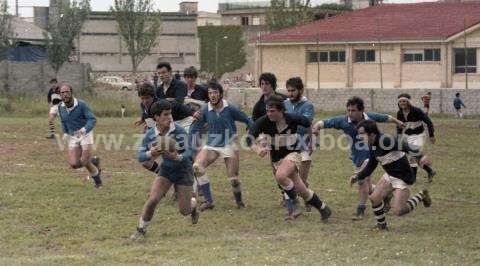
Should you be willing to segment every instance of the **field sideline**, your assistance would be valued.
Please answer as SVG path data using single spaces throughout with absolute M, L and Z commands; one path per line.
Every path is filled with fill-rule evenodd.
M 248 151 L 241 151 L 240 177 L 243 181 L 244 197 L 247 207 L 244 211 L 235 209 L 223 163 L 217 162 L 209 171 L 216 206 L 214 210 L 201 214 L 199 224 L 192 226 L 188 217 L 182 217 L 175 206 L 168 202 L 168 197 L 160 203 L 145 240 L 130 242 L 127 237 L 134 231 L 153 176 L 136 163 L 134 150 L 108 151 L 100 144 L 96 152 L 102 159 L 105 186 L 99 190 L 94 189 L 91 181 L 86 182 L 82 179 L 88 173 L 69 169 L 66 160 L 66 151 L 59 151 L 51 140 L 46 140 L 48 125 L 45 117 L 21 118 L 9 117 L 0 119 L 0 265 L 25 264 L 47 265 L 124 264 L 209 265 L 239 264 L 258 265 L 288 264 L 303 265 L 336 265 L 340 264 L 371 265 L 480 265 L 480 177 L 480 164 L 479 121 L 471 119 L 459 120 L 444 118 L 433 118 L 437 128 L 437 144 L 427 146 L 427 151 L 433 158 L 438 175 L 432 184 L 426 184 L 422 170 L 412 192 L 428 187 L 434 202 L 429 210 L 421 206 L 413 213 L 401 218 L 389 216 L 390 232 L 376 232 L 371 230 L 375 221 L 369 205 L 365 221 L 355 222 L 350 220 L 356 205 L 356 187 L 350 188 L 346 182 L 353 170 L 346 151 L 335 149 L 331 151 L 316 151 L 313 157 L 314 163 L 309 180 L 312 188 L 334 211 L 329 223 L 322 223 L 317 212 L 305 213 L 295 221 L 284 222 L 285 210 L 280 207 L 280 194 L 273 180 L 269 162 Z M 134 134 L 140 133 L 140 129 L 133 126 L 134 118 L 99 118 L 95 134 L 125 134 L 124 143 L 130 148 L 136 141 Z M 379 167 L 374 176 L 375 182 L 383 172 Z M 386 130 L 393 133 L 393 126 L 387 126 Z M 336 135 L 340 132 L 327 130 Z

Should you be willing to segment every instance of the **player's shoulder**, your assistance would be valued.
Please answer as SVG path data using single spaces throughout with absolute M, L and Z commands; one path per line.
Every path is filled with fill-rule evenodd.
M 176 122 L 174 122 L 175 128 L 173 132 L 175 135 L 179 135 L 186 134 L 186 132 L 185 128 L 184 128 L 179 124 Z

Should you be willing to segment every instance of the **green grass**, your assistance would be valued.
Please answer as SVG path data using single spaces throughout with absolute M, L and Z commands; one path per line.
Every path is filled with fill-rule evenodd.
M 350 219 L 356 204 L 356 189 L 348 187 L 347 178 L 353 171 L 346 151 L 316 151 L 310 178 L 311 187 L 330 205 L 334 213 L 329 223 L 321 223 L 317 212 L 307 213 L 291 223 L 283 221 L 285 211 L 279 206 L 280 195 L 274 183 L 268 161 L 255 156 L 250 151 L 242 151 L 240 175 L 243 181 L 244 194 L 247 210 L 235 210 L 224 166 L 218 161 L 209 171 L 217 206 L 213 211 L 202 213 L 198 225 L 192 226 L 187 218 L 181 216 L 176 207 L 164 200 L 160 203 L 145 240 L 133 243 L 127 239 L 137 225 L 138 217 L 154 177 L 135 161 L 135 152 L 131 150 L 109 151 L 100 146 L 96 153 L 102 158 L 105 186 L 100 190 L 93 189 L 92 183 L 82 181 L 87 172 L 68 169 L 65 151 L 59 151 L 44 137 L 47 133 L 47 124 L 44 118 L 8 118 L 0 118 L 0 265 L 25 264 L 45 265 L 124 264 L 209 265 L 241 264 L 258 265 L 294 264 L 299 265 L 336 265 L 341 264 L 368 265 L 452 265 L 480 265 L 480 259 L 480 193 L 479 164 L 480 150 L 478 121 L 471 120 L 435 119 L 437 127 L 437 144 L 427 146 L 439 175 L 432 184 L 426 184 L 423 170 L 412 191 L 428 187 L 434 200 L 430 209 L 420 207 L 413 213 L 402 218 L 387 216 L 391 231 L 383 233 L 369 230 L 375 222 L 370 210 L 364 221 L 353 223 Z M 130 146 L 136 141 L 132 136 L 141 130 L 132 126 L 134 119 L 100 118 L 95 133 L 126 134 L 126 143 Z M 382 172 L 379 168 L 374 175 L 376 181 Z M 393 132 L 390 125 L 386 130 Z

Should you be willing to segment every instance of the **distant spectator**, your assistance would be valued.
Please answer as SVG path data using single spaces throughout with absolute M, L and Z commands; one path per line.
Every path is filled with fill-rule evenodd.
M 463 117 L 462 107 L 465 108 L 467 108 L 466 107 L 463 101 L 460 97 L 460 93 L 456 93 L 453 101 L 453 105 L 456 111 L 457 117 L 462 119 Z
M 180 71 L 176 71 L 176 72 L 174 76 L 175 79 L 177 80 L 181 80 L 181 76 L 179 72 Z
M 121 108 L 121 117 L 124 118 L 125 116 L 126 108 L 122 103 Z
M 428 93 L 421 98 L 423 102 L 424 107 L 426 115 L 429 115 L 430 104 L 431 98 L 431 92 L 426 92 Z

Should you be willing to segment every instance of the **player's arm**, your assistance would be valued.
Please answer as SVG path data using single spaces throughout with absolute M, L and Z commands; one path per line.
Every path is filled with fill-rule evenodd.
M 180 84 L 180 85 L 177 89 L 175 93 L 175 101 L 180 104 L 183 104 L 188 91 L 186 86 L 183 82 L 179 82 Z
M 140 103 L 141 112 L 142 112 L 140 117 L 139 118 L 135 123 L 136 126 L 141 126 L 139 125 L 145 124 L 145 121 L 147 117 L 147 115 L 145 111 L 145 107 L 141 104 Z
M 351 185 L 356 182 L 359 181 L 364 180 L 364 179 L 372 174 L 378 165 L 378 161 L 375 159 L 373 155 L 371 155 L 369 160 L 367 164 L 364 169 L 357 174 L 352 176 L 350 179 L 350 183 Z
M 247 137 L 246 142 L 248 147 L 259 156 L 264 157 L 268 152 L 267 148 L 256 144 L 256 140 L 259 136 L 262 130 L 261 129 L 262 124 L 264 120 L 265 119 L 258 119 L 260 120 L 256 120 L 254 124 L 249 128 Z
M 419 110 L 420 112 L 420 118 L 427 126 L 429 137 L 432 144 L 435 143 L 434 128 L 433 122 L 431 120 L 423 111 Z
M 151 130 L 144 135 L 144 136 L 140 147 L 137 153 L 137 161 L 141 163 L 155 159 L 160 155 L 160 151 L 156 149 L 149 149 L 149 145 L 154 137 Z
M 392 116 L 388 114 L 383 114 L 371 112 L 370 112 L 366 114 L 370 117 L 369 118 L 377 122 L 382 123 L 393 123 L 397 125 L 397 127 L 399 127 L 403 129 L 405 126 L 403 122 Z
M 338 117 L 333 117 L 323 120 L 320 121 L 314 124 L 312 128 L 312 133 L 314 134 L 318 134 L 321 129 L 332 128 L 337 129 L 341 129 L 342 127 L 342 123 L 345 118 L 344 116 L 336 116 Z
M 82 107 L 83 114 L 87 121 L 84 127 L 77 131 L 76 133 L 80 135 L 86 134 L 90 132 L 95 127 L 96 123 L 96 119 L 93 113 L 90 108 L 86 103 L 82 103 Z
M 242 111 L 236 108 L 237 107 L 232 107 L 232 114 L 235 121 L 243 122 L 243 123 L 247 125 L 247 128 L 249 128 L 253 125 L 253 121 Z
M 198 118 L 194 121 L 190 127 L 188 134 L 188 142 L 192 149 L 198 147 L 200 142 L 200 133 L 201 131 L 204 127 L 207 121 L 207 117 L 206 117 L 208 110 L 204 108 L 196 112 L 199 112 Z
M 401 136 L 403 132 L 403 130 L 405 127 L 406 126 L 402 127 L 397 125 L 396 129 L 397 135 L 397 136 Z M 400 120 L 402 115 L 403 115 L 400 110 L 397 113 L 397 120 Z

